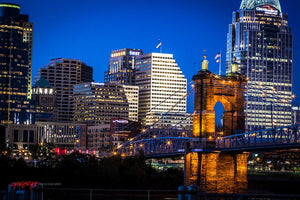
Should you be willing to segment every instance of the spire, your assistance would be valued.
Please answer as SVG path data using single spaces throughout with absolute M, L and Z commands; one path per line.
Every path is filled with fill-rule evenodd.
M 200 70 L 204 71 L 208 71 L 208 67 L 209 61 L 205 58 L 207 58 L 206 54 L 206 50 L 204 50 L 204 57 L 203 55 L 204 58 L 201 63 L 202 63 L 202 69 Z

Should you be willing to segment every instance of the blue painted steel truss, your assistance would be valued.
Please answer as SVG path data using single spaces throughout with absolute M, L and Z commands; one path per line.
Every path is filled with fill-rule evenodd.
M 300 125 L 293 125 L 291 126 L 281 127 L 272 129 L 262 130 L 246 133 L 234 135 L 217 139 L 215 147 L 209 147 L 206 149 L 201 149 L 201 151 L 261 151 L 282 149 L 289 148 L 300 148 Z M 138 156 L 141 150 L 144 152 L 145 157 L 162 157 L 177 156 L 184 155 L 187 147 L 187 143 L 193 143 L 193 138 L 187 137 L 175 137 L 163 136 L 161 137 L 155 137 L 146 139 L 134 140 L 127 143 L 117 150 L 117 153 L 123 156 Z M 193 149 L 195 145 L 191 145 L 191 149 L 187 151 L 197 151 L 197 149 Z
M 266 150 L 267 149 L 272 150 L 297 147 L 300 148 L 300 125 L 293 125 L 289 126 L 263 130 L 240 134 L 230 136 L 221 138 L 216 140 L 216 150 L 224 151 L 237 150 L 253 150 L 262 149 Z
M 183 155 L 185 150 L 186 144 L 188 142 L 192 139 L 191 138 L 183 137 L 157 137 L 155 138 L 145 139 L 131 142 L 129 145 L 124 146 L 121 148 L 117 149 L 118 154 L 122 155 L 123 156 L 135 156 L 139 155 L 140 151 L 144 152 L 145 157 L 159 157 L 170 156 Z

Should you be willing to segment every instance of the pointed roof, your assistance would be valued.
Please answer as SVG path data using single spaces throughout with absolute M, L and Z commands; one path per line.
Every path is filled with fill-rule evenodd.
M 33 87 L 34 88 L 53 88 L 51 85 L 46 79 L 42 78 L 36 82 Z
M 279 0 L 242 0 L 242 2 L 240 8 L 241 9 L 256 9 L 254 8 L 262 6 L 267 5 L 271 6 L 275 8 L 281 12 L 282 12 L 281 10 L 281 6 Z

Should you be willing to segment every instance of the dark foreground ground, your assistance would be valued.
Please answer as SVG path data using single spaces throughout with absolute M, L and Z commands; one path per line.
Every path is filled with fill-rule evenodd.
M 115 157 L 98 160 L 92 157 L 88 157 L 73 154 L 69 156 L 52 159 L 50 164 L 43 162 L 39 164 L 38 168 L 32 167 L 21 160 L 13 160 L 7 157 L 0 157 L 0 191 L 7 191 L 8 184 L 12 182 L 25 181 L 36 181 L 44 184 L 45 189 L 44 194 L 45 200 L 57 199 L 92 199 L 99 199 L 103 200 L 108 199 L 115 200 L 113 199 L 124 200 L 129 199 L 133 200 L 146 199 L 158 200 L 163 199 L 177 199 L 178 194 L 177 192 L 178 186 L 183 185 L 183 171 L 175 169 L 170 169 L 164 172 L 158 172 L 146 164 L 142 156 L 128 159 L 123 159 L 119 157 Z M 296 194 L 300 195 L 300 174 L 280 173 L 275 174 L 269 173 L 263 173 L 259 174 L 248 174 L 248 192 L 252 194 L 283 194 L 287 195 Z M 66 188 L 74 188 L 72 189 L 64 189 Z
M 265 173 L 267 174 L 262 174 L 248 175 L 248 191 L 249 193 L 270 194 L 300 194 L 300 175 L 286 174 L 283 173 L 274 175 L 275 174 L 271 174 Z

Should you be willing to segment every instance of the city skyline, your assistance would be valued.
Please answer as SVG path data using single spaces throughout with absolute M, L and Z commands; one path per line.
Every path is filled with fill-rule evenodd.
M 215 63 L 214 57 L 221 49 L 222 53 L 222 74 L 225 74 L 226 39 L 229 25 L 231 23 L 232 11 L 237 10 L 241 4 L 241 0 L 231 0 L 226 2 L 219 0 L 212 2 L 190 0 L 186 1 L 136 1 L 132 0 L 126 2 L 115 0 L 107 2 L 91 0 L 88 4 L 77 0 L 60 2 L 56 0 L 50 2 L 34 2 L 27 0 L 12 0 L 5 2 L 17 3 L 21 5 L 21 13 L 30 15 L 30 20 L 34 23 L 33 62 L 33 75 L 37 74 L 37 69 L 43 66 L 51 59 L 61 57 L 78 59 L 94 67 L 94 78 L 96 82 L 104 82 L 104 73 L 108 66 L 108 61 L 111 51 L 123 48 L 136 48 L 143 49 L 144 53 L 160 52 L 156 47 L 160 38 L 162 42 L 162 52 L 174 54 L 176 61 L 189 81 L 192 77 L 201 67 L 201 62 L 204 48 L 210 61 L 209 70 L 218 74 L 218 63 Z M 300 3 L 295 0 L 280 0 L 283 12 L 289 14 L 289 25 L 294 36 L 294 67 L 293 92 L 298 98 L 300 94 L 300 83 L 296 81 L 295 75 L 299 73 L 300 55 L 300 47 L 299 43 L 300 27 L 297 17 L 296 5 Z

